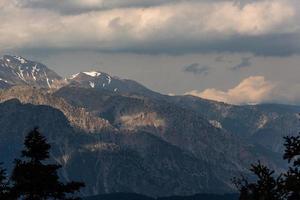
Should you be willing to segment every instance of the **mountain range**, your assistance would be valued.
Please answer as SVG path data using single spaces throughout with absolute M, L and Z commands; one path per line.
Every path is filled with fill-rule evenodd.
M 51 159 L 63 166 L 60 175 L 62 179 L 84 181 L 87 187 L 81 191 L 83 196 L 117 192 L 136 193 L 152 196 L 191 195 L 198 193 L 226 193 L 235 191 L 230 179 L 242 173 L 247 174 L 250 163 L 260 160 L 279 172 L 287 166 L 281 160 L 283 136 L 297 133 L 299 106 L 272 104 L 238 106 L 207 100 L 192 96 L 169 96 L 153 91 L 134 81 L 111 76 L 103 72 L 93 71 L 82 72 L 63 78 L 42 64 L 17 56 L 5 55 L 0 60 L 0 159 L 10 171 L 14 158 L 19 157 L 25 133 L 37 125 L 52 145 Z

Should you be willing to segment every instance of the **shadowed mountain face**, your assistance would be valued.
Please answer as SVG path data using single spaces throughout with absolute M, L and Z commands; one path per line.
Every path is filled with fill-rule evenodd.
M 48 90 L 43 89 L 39 89 L 31 87 L 21 86 L 16 86 L 9 89 L 0 92 L 0 102 L 15 98 L 19 100 L 24 103 L 29 103 L 37 105 L 47 105 L 52 107 L 58 109 L 63 112 L 68 119 L 72 126 L 80 130 L 88 132 L 98 132 L 108 130 L 112 130 L 113 128 L 108 121 L 100 118 L 88 112 L 84 108 L 78 107 L 74 107 L 66 102 L 64 99 L 53 96 Z
M 112 125 L 120 130 L 139 131 L 146 131 L 180 148 L 185 150 L 202 159 L 207 160 L 213 164 L 223 165 L 221 169 L 227 169 L 230 171 L 234 168 L 241 170 L 246 170 L 250 162 L 259 159 L 266 160 L 265 153 L 273 154 L 272 158 L 277 162 L 278 155 L 267 150 L 256 151 L 260 148 L 263 149 L 262 147 L 247 143 L 243 141 L 237 136 L 221 128 L 217 127 L 198 112 L 188 109 L 182 107 L 164 100 L 150 99 L 146 97 L 126 96 L 122 96 L 107 92 L 100 92 L 90 89 L 89 90 L 75 87 L 64 87 L 54 93 L 54 95 L 63 98 L 72 105 L 86 108 L 89 111 L 100 117 L 107 119 Z M 228 172 L 228 176 L 233 175 Z
M 37 106 L 29 104 L 22 104 L 17 100 L 11 100 L 0 104 L 0 111 L 2 114 L 0 120 L 0 124 L 2 128 L 0 131 L 0 142 L 1 158 L 9 169 L 14 158 L 20 155 L 21 145 L 26 132 L 32 128 L 34 124 L 40 127 L 41 131 L 45 134 L 52 146 L 51 158 L 63 166 L 61 171 L 61 175 L 64 179 L 81 180 L 88 184 L 82 193 L 88 195 L 119 191 L 140 193 L 152 195 L 193 194 L 193 193 L 217 190 L 218 191 L 224 191 L 228 190 L 228 186 L 214 174 L 210 166 L 206 161 L 199 159 L 185 151 L 160 139 L 157 137 L 145 132 L 104 132 L 96 134 L 90 134 L 78 131 L 72 127 L 61 111 L 47 106 Z
M 245 141 L 249 141 L 260 145 L 274 152 L 282 153 L 283 149 L 283 138 L 284 136 L 297 134 L 299 127 L 299 117 L 300 107 L 296 106 L 273 104 L 254 105 L 244 106 L 237 106 L 206 100 L 191 96 L 178 96 L 169 98 L 169 100 L 178 105 L 187 109 L 193 110 L 199 113 L 211 122 L 214 122 L 223 129 L 239 137 Z
M 0 86 L 5 89 L 0 92 L 0 149 L 1 159 L 10 170 L 13 159 L 19 156 L 23 138 L 25 133 L 35 126 L 39 126 L 52 145 L 52 159 L 62 165 L 61 177 L 67 180 L 78 180 L 83 181 L 88 185 L 83 191 L 83 195 L 95 195 L 104 193 L 121 192 L 139 193 L 154 196 L 187 195 L 198 193 L 228 192 L 233 191 L 230 178 L 247 171 L 249 164 L 259 159 L 279 171 L 286 166 L 281 162 L 282 135 L 297 133 L 298 118 L 296 114 L 300 108 L 295 106 L 273 105 L 241 106 L 235 106 L 188 96 L 166 96 L 152 91 L 133 81 L 116 78 L 101 72 L 82 72 L 64 80 L 54 74 L 40 63 L 40 69 L 47 71 L 46 76 L 39 76 L 34 73 L 30 75 L 31 66 L 35 66 L 34 62 L 18 57 L 4 56 L 0 62 L 0 78 L 7 81 L 0 81 Z M 19 65 L 23 65 L 24 71 L 28 65 L 28 75 L 23 79 L 18 74 Z M 48 85 L 47 79 L 53 81 Z
M 16 98 L 25 103 L 31 103 L 37 105 L 47 105 L 64 114 L 66 125 L 70 130 L 66 131 L 62 129 L 60 133 L 65 139 L 61 140 L 52 137 L 52 141 L 60 141 L 54 149 L 55 160 L 64 166 L 62 174 L 64 178 L 79 178 L 88 184 L 83 194 L 97 194 L 107 192 L 133 192 L 156 196 L 192 194 L 200 192 L 222 192 L 231 191 L 230 178 L 242 171 L 246 171 L 249 164 L 257 159 L 264 160 L 275 168 L 283 167 L 277 160 L 277 156 L 266 150 L 246 143 L 229 133 L 213 126 L 212 124 L 196 112 L 191 111 L 162 100 L 152 100 L 148 98 L 124 96 L 107 91 L 74 87 L 65 87 L 53 93 L 47 92 L 43 89 L 27 88 L 23 86 L 13 88 L 0 92 L 0 101 Z M 18 127 L 18 123 L 30 125 L 35 124 L 44 127 L 35 121 L 24 123 L 19 118 L 13 127 Z M 23 110 L 9 107 L 5 113 L 10 114 L 9 110 L 14 110 L 13 116 L 22 116 L 16 111 Z M 44 115 L 51 123 L 60 117 L 52 116 L 48 118 L 46 112 Z M 29 108 L 27 116 L 36 115 Z M 89 129 L 89 122 L 99 128 Z M 48 128 L 47 135 L 52 131 L 59 132 L 59 130 Z M 6 116 L 5 119 L 12 121 L 13 117 Z M 4 102 L 2 107 L 8 107 L 8 102 Z M 29 106 L 18 103 L 18 107 Z M 65 136 L 65 132 L 75 132 Z M 94 118 L 98 119 L 99 127 L 96 122 Z M 4 124 L 9 124 L 5 120 Z M 20 128 L 26 130 L 30 128 Z

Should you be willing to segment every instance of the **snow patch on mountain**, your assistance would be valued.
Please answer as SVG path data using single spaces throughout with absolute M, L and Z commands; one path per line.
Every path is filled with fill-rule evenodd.
M 218 121 L 214 120 L 210 120 L 209 123 L 216 128 L 222 129 L 223 128 L 221 123 Z
M 267 116 L 265 115 L 264 115 L 260 117 L 260 119 L 257 124 L 258 129 L 260 129 L 264 128 L 266 124 L 267 124 L 269 120 Z
M 47 76 L 46 80 L 49 88 L 51 88 L 51 85 Z
M 89 82 L 89 86 L 90 84 L 91 88 L 95 88 L 95 83 L 90 81 Z
M 92 71 L 88 72 L 82 72 L 85 74 L 92 77 L 97 77 L 101 75 L 101 73 L 96 71 Z
M 24 78 L 23 69 L 21 69 L 21 66 L 18 67 L 19 70 L 19 72 L 16 72 L 20 79 L 21 79 L 26 82 L 25 78 Z M 20 72 L 20 73 L 19 73 Z
M 14 56 L 14 58 L 20 62 L 22 64 L 28 63 L 27 62 L 27 60 L 19 56 Z
M 35 64 L 35 65 L 32 69 L 31 74 L 34 80 L 36 80 L 35 74 L 37 69 L 37 64 Z
M 109 85 L 111 83 L 112 79 L 109 75 L 107 75 L 108 83 Z
M 76 74 L 71 75 L 69 79 L 73 79 L 77 77 L 80 73 L 76 73 Z
M 8 81 L 1 78 L 0 77 L 0 81 L 2 81 L 6 83 L 8 83 Z

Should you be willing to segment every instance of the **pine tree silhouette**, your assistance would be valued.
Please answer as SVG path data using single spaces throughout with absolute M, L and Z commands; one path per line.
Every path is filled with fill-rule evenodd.
M 300 135 L 298 136 L 285 137 L 285 142 L 284 144 L 285 148 L 284 159 L 288 161 L 293 166 L 290 166 L 288 171 L 284 174 L 286 182 L 286 187 L 288 195 L 288 200 L 300 200 L 300 149 Z
M 237 178 L 233 180 L 234 184 L 236 185 L 240 192 L 240 200 L 279 200 L 284 199 L 285 195 L 284 184 L 282 177 L 280 176 L 276 178 L 274 176 L 274 171 L 271 170 L 260 162 L 256 163 L 258 164 L 252 164 L 250 170 L 256 177 L 257 178 L 256 182 L 252 183 L 248 183 L 247 179 L 243 177 L 241 178 Z
M 9 189 L 9 185 L 7 180 L 6 171 L 6 170 L 1 167 L 2 164 L 0 163 L 0 200 L 4 200 L 8 199 Z
M 16 197 L 16 199 L 20 198 L 23 200 L 35 200 L 58 199 L 63 200 L 80 199 L 75 197 L 70 197 L 70 195 L 78 191 L 82 187 L 84 187 L 84 183 L 78 182 L 70 182 L 65 184 L 59 181 L 59 177 L 56 171 L 62 166 L 55 164 L 47 164 L 43 163 L 49 158 L 49 151 L 51 146 L 48 144 L 45 137 L 41 135 L 37 128 L 36 128 L 28 134 L 24 141 L 25 148 L 22 152 L 22 156 L 23 160 L 17 159 L 15 161 L 15 166 L 12 173 L 11 180 L 13 184 L 12 192 Z
M 265 166 L 260 163 L 252 165 L 250 171 L 257 177 L 257 181 L 253 183 L 248 182 L 247 178 L 234 178 L 233 181 L 240 193 L 240 200 L 300 200 L 300 132 L 298 136 L 292 136 L 284 137 L 285 142 L 284 144 L 285 148 L 285 152 L 283 158 L 285 160 L 287 160 L 290 165 L 289 169 L 284 173 L 280 174 L 276 179 L 274 176 L 274 172 Z

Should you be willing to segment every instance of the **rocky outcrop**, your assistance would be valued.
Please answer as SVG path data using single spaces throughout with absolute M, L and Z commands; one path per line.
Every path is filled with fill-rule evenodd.
M 53 96 L 48 90 L 24 86 L 16 86 L 6 90 L 0 91 L 0 103 L 10 99 L 19 99 L 23 103 L 29 103 L 37 105 L 47 105 L 52 107 L 58 109 L 63 112 L 70 122 L 72 126 L 81 130 L 88 132 L 94 133 L 104 131 L 112 131 L 114 128 L 110 125 L 108 121 L 95 116 L 88 112 L 83 108 L 73 106 L 68 103 L 63 99 L 58 97 Z

